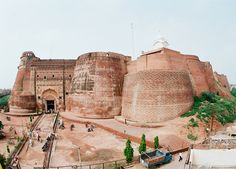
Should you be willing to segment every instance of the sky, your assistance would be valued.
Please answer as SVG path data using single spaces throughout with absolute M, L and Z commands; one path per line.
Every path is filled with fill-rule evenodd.
M 0 88 L 11 88 L 14 83 L 21 54 L 25 51 L 33 51 L 35 55 L 43 59 L 75 59 L 80 55 L 87 52 L 98 51 L 110 51 L 132 56 L 133 60 L 141 54 L 141 51 L 148 51 L 153 49 L 153 45 L 158 38 L 163 37 L 167 40 L 169 44 L 168 48 L 179 51 L 185 54 L 193 54 L 199 56 L 200 60 L 205 61 L 210 61 L 215 71 L 227 75 L 228 79 L 231 84 L 236 84 L 236 9 L 236 0 L 131 0 L 0 0 Z

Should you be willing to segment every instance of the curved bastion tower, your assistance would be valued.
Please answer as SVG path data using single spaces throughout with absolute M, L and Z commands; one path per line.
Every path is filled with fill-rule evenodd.
M 122 104 L 122 116 L 126 119 L 133 121 L 147 123 L 154 123 L 168 120 L 172 119 L 185 112 L 189 111 L 193 103 L 193 92 L 191 83 L 190 78 L 187 72 L 183 71 L 165 70 L 160 70 L 145 70 L 132 74 L 125 75 Z
M 31 92 L 30 87 L 30 73 L 31 65 L 34 61 L 40 59 L 36 57 L 35 57 L 34 53 L 30 51 L 28 52 L 24 52 L 21 57 L 20 59 L 20 63 L 18 67 L 18 70 L 16 78 L 14 85 L 12 89 L 12 92 L 9 103 L 9 107 L 11 112 L 20 113 L 28 113 L 35 112 L 36 106 L 35 97 L 34 93 Z
M 209 62 L 202 62 L 197 56 L 181 54 L 180 52 L 165 48 L 151 51 L 144 53 L 135 60 L 131 60 L 131 57 L 116 53 L 110 52 L 92 52 L 81 55 L 76 59 L 41 59 L 35 56 L 33 52 L 24 52 L 21 57 L 21 61 L 19 67 L 9 103 L 10 111 L 17 114 L 34 112 L 38 109 L 40 111 L 65 111 L 68 113 L 73 113 L 79 117 L 84 118 L 112 118 L 118 115 L 117 119 L 125 119 L 133 122 L 142 123 L 157 123 L 175 118 L 191 109 L 193 102 L 193 97 L 199 95 L 205 91 L 213 92 L 224 97 L 231 97 L 229 84 L 226 76 L 216 73 Z
M 125 77 L 122 98 L 122 110 L 121 114 L 124 119 L 140 123 L 153 123 L 160 122 L 172 119 L 190 110 L 193 103 L 193 97 L 200 94 L 205 91 L 209 91 L 214 92 L 225 97 L 230 97 L 229 87 L 227 79 L 224 75 L 219 75 L 213 72 L 212 68 L 209 62 L 201 62 L 197 56 L 180 54 L 180 52 L 171 50 L 166 48 L 163 48 L 151 51 L 144 53 L 137 59 L 128 63 L 127 66 L 128 73 Z
M 93 52 L 91 53 L 84 54 L 78 57 L 71 86 L 71 94 L 68 100 L 67 105 L 67 110 L 77 113 L 80 117 L 91 118 L 111 118 L 115 116 L 120 115 L 121 109 L 121 105 L 123 84 L 124 76 L 127 72 L 126 66 L 127 62 L 131 60 L 131 58 L 117 53 L 107 52 Z

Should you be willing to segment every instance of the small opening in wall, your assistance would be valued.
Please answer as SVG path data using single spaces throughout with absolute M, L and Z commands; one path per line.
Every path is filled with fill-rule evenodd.
M 54 75 L 51 76 L 54 78 Z
M 68 95 L 68 92 L 66 92 L 66 95 Z
M 62 99 L 61 95 L 60 97 L 59 95 L 59 99 Z
M 39 75 L 36 76 L 39 77 Z
M 71 78 L 71 75 L 68 76 Z
M 39 101 L 41 98 L 39 95 L 38 97 Z
M 44 76 L 44 79 L 46 79 L 46 76 Z

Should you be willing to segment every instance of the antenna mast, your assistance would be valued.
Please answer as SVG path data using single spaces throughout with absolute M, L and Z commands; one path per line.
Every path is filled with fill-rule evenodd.
M 134 59 L 135 56 L 135 50 L 134 37 L 134 25 L 135 24 L 131 23 L 131 34 L 132 38 L 131 36 L 132 40 L 132 53 Z

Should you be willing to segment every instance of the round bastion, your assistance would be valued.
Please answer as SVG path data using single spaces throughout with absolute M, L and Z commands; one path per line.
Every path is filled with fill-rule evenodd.
M 136 122 L 145 123 L 155 123 L 173 119 L 181 114 L 190 110 L 193 103 L 193 91 L 191 81 L 188 73 L 184 71 L 168 70 L 159 70 L 148 70 L 140 71 L 136 73 L 126 75 L 124 80 L 124 84 L 122 102 L 122 117 L 127 120 Z
M 90 118 L 111 118 L 115 116 L 120 114 L 121 110 L 121 101 L 123 84 L 124 76 L 127 72 L 126 64 L 131 58 L 117 53 L 107 52 L 94 52 L 88 53 L 79 56 L 77 60 L 71 87 L 71 93 L 68 99 L 67 104 L 67 110 L 77 113 L 79 117 Z

